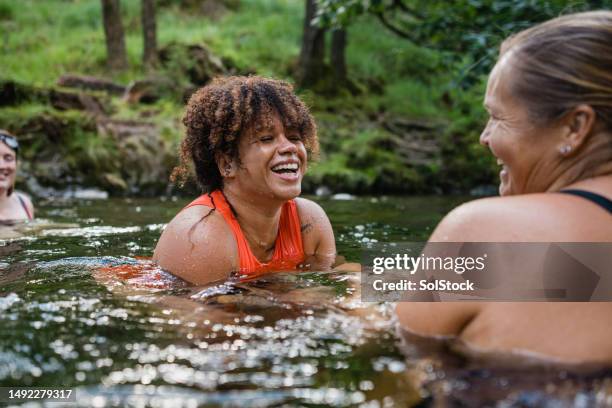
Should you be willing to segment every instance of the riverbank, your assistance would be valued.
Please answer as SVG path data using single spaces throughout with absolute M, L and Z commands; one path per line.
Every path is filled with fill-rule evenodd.
M 3 70 L 0 79 L 0 125 L 18 134 L 23 146 L 21 184 L 36 195 L 36 185 L 62 190 L 78 187 L 95 187 L 114 195 L 194 194 L 194 185 L 182 189 L 169 185 L 168 176 L 176 163 L 178 145 L 182 136 L 181 116 L 186 97 L 216 74 L 259 74 L 293 81 L 301 36 L 303 6 L 300 2 L 255 0 L 234 2 L 213 11 L 187 7 L 171 1 L 161 2 L 158 11 L 159 68 L 152 72 L 144 71 L 139 61 L 142 46 L 138 2 L 123 2 L 122 10 L 130 68 L 123 72 L 107 72 L 99 2 L 62 2 L 61 10 L 55 0 L 26 1 L 19 7 L 8 1 L 0 1 L 0 24 L 5 28 Z M 320 93 L 299 89 L 318 122 L 322 154 L 318 162 L 312 165 L 303 184 L 307 193 L 323 186 L 333 192 L 364 193 L 415 193 L 468 192 L 476 186 L 486 186 L 495 183 L 494 165 L 476 141 L 485 116 L 480 104 L 482 83 L 464 91 L 451 85 L 452 74 L 441 69 L 441 54 L 389 35 L 376 21 L 364 18 L 348 29 L 347 63 L 353 88 Z M 107 87 L 86 87 L 76 79 L 85 77 L 106 83 Z

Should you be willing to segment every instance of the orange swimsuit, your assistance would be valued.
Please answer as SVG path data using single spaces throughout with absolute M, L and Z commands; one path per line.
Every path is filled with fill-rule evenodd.
M 198 205 L 203 205 L 217 210 L 223 217 L 233 232 L 238 247 L 239 267 L 239 274 L 249 277 L 257 276 L 266 272 L 277 271 L 296 270 L 300 264 L 304 262 L 305 258 L 302 241 L 301 228 L 297 207 L 295 200 L 290 200 L 283 204 L 279 223 L 279 229 L 275 244 L 275 249 L 272 259 L 266 263 L 262 263 L 253 255 L 246 238 L 229 204 L 220 190 L 216 190 L 211 193 L 204 194 L 189 204 L 185 208 Z

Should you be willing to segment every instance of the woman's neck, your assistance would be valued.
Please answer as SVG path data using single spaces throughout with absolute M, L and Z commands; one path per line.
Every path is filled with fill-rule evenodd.
M 282 204 L 283 203 L 270 200 L 260 200 L 252 195 L 246 196 L 244 193 L 236 191 L 230 187 L 225 187 L 222 191 L 231 207 L 235 213 L 236 218 L 252 249 L 256 252 L 268 252 L 273 250 L 278 233 Z
M 568 188 L 583 184 L 584 182 L 601 179 L 612 178 L 612 162 L 609 162 L 596 167 L 587 168 L 581 163 L 575 165 L 567 168 L 560 175 L 549 187 L 546 191 L 550 192 L 556 192 Z
M 9 201 L 10 197 L 8 195 L 8 191 L 5 189 L 1 189 L 0 187 L 0 206 L 5 203 Z
M 612 137 L 610 133 L 601 132 L 591 136 L 588 144 L 573 156 L 562 161 L 556 170 L 556 174 L 552 174 L 552 181 L 546 191 L 553 192 L 571 187 L 586 180 L 598 179 L 603 177 L 612 176 L 612 149 L 609 141 Z

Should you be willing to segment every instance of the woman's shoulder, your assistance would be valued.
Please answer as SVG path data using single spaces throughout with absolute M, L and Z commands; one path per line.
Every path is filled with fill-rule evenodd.
M 33 205 L 31 197 L 28 194 L 21 191 L 16 190 L 14 193 L 15 193 L 16 198 L 24 203 L 28 208 L 33 210 Z
M 304 253 L 309 257 L 311 265 L 314 265 L 321 270 L 328 270 L 334 262 L 336 255 L 336 250 L 333 229 L 328 217 L 322 207 L 318 204 L 310 200 L 302 198 L 296 198 L 296 202 L 299 214 Z
M 169 222 L 167 227 L 170 227 L 176 230 L 184 230 L 194 228 L 197 224 L 201 224 L 197 227 L 209 230 L 221 228 L 226 224 L 221 214 L 212 208 L 204 205 L 192 205 L 184 208 L 176 214 L 174 218 Z
M 310 235 L 309 233 L 313 231 L 318 233 L 314 235 L 320 237 L 321 234 L 328 235 L 331 230 L 331 225 L 328 217 L 323 208 L 317 203 L 308 199 L 298 197 L 295 200 L 303 236 Z
M 600 217 L 603 221 L 608 215 L 599 208 L 593 208 L 586 202 L 577 201 L 565 194 L 555 193 L 538 193 L 504 197 L 491 197 L 471 201 L 456 208 L 444 217 L 432 235 L 429 241 L 452 242 L 469 241 L 528 242 L 563 241 L 606 240 L 606 234 L 596 219 Z
M 27 210 L 28 215 L 32 218 L 34 217 L 34 210 L 35 210 L 31 199 L 29 195 L 21 191 L 20 191 L 15 190 L 14 193 L 15 198 L 19 203 L 20 205 L 24 206 Z
M 317 203 L 311 200 L 302 197 L 298 197 L 294 199 L 297 208 L 301 219 L 307 217 L 319 217 L 323 216 L 327 217 L 325 212 L 321 206 Z
M 168 224 L 161 235 L 154 253 L 154 258 L 162 268 L 186 280 L 196 284 L 203 284 L 228 277 L 230 272 L 237 267 L 236 246 L 232 231 L 219 213 L 210 207 L 198 205 L 186 208 L 179 212 Z

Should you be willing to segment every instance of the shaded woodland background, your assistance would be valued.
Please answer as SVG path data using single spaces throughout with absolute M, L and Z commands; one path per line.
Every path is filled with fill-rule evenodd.
M 217 75 L 255 74 L 290 80 L 311 108 L 318 123 L 322 154 L 318 162 L 311 166 L 303 187 L 310 193 L 323 186 L 329 191 L 354 193 L 485 194 L 496 192 L 497 168 L 491 157 L 477 142 L 486 117 L 481 103 L 487 75 L 495 60 L 499 43 L 509 34 L 563 13 L 612 7 L 612 0 L 571 2 L 552 0 L 461 0 L 455 1 L 389 0 L 0 0 L 0 126 L 17 134 L 23 146 L 19 186 L 35 195 L 54 195 L 75 187 L 93 187 L 118 195 L 196 194 L 195 185 L 173 186 L 167 179 L 177 160 L 177 150 L 183 131 L 180 120 L 187 97 Z

